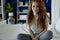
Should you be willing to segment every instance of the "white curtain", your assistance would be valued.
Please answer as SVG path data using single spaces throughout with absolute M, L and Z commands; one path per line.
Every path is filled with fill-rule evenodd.
M 57 20 L 59 19 L 59 16 L 60 12 L 59 14 L 60 8 L 59 10 L 60 6 L 59 7 L 60 3 L 60 0 L 52 0 L 52 24 L 56 24 Z

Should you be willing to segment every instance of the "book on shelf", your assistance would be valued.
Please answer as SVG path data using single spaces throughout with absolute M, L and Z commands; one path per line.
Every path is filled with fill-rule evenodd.
M 19 6 L 23 6 L 23 1 L 20 1 L 19 4 Z
M 27 0 L 25 3 L 25 6 L 29 6 L 29 2 Z
M 25 5 L 21 6 L 20 5 L 17 7 L 29 7 Z

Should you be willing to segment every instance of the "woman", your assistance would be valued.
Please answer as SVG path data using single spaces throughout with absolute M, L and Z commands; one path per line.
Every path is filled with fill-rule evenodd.
M 17 39 L 24 40 L 50 40 L 52 37 L 52 32 L 51 31 L 47 31 L 48 26 L 49 22 L 48 17 L 46 13 L 46 9 L 44 5 L 43 1 L 39 0 L 32 0 L 30 4 L 29 11 L 27 17 L 27 22 L 26 20 L 27 24 L 27 25 L 29 28 L 30 35 L 23 34 L 19 34 L 19 38 Z

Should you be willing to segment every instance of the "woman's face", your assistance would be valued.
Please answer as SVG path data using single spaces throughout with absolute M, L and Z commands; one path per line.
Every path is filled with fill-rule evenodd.
M 32 10 L 34 15 L 38 15 L 37 14 L 39 11 L 39 7 L 37 2 L 33 2 L 32 5 Z

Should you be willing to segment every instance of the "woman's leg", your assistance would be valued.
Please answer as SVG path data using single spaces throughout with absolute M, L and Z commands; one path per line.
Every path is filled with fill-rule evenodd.
M 30 35 L 26 34 L 19 34 L 17 37 L 18 40 L 31 40 L 31 39 Z
M 50 31 L 46 31 L 43 35 L 40 36 L 39 40 L 48 40 L 52 39 L 53 35 L 52 31 L 48 30 Z

